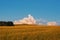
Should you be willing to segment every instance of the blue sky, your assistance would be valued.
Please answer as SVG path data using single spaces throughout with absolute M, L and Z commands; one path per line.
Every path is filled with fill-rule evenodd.
M 36 19 L 41 18 L 46 19 L 44 20 L 55 21 L 59 21 L 60 19 L 60 0 L 0 0 L 0 20 L 10 20 L 8 21 L 13 20 L 11 21 L 16 20 L 17 20 L 22 18 L 28 15 L 29 14 L 30 14 L 36 18 Z

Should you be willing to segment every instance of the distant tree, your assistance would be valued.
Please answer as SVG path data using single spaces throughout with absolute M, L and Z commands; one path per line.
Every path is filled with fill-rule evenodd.
M 14 26 L 13 22 L 9 21 L 7 22 L 7 26 Z
M 13 22 L 11 21 L 5 22 L 7 21 L 0 21 L 0 26 L 14 26 Z

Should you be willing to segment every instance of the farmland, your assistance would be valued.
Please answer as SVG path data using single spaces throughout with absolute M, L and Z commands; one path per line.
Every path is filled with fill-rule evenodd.
M 41 25 L 16 25 L 14 26 L 0 26 L 0 40 L 60 40 L 60 26 L 47 26 L 43 25 L 45 26 Z

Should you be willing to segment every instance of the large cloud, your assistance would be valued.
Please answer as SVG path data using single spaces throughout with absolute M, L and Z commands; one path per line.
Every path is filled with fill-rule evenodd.
M 34 17 L 29 14 L 28 17 L 26 17 L 20 20 L 16 21 L 14 21 L 14 24 L 36 24 L 36 20 L 33 18 Z

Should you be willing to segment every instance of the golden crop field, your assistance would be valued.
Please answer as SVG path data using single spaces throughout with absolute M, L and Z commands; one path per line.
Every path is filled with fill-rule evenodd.
M 36 25 L 17 25 L 15 26 L 0 26 L 0 40 L 60 40 L 60 26 L 48 26 Z

